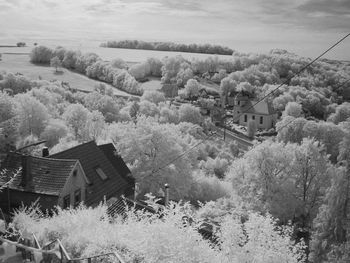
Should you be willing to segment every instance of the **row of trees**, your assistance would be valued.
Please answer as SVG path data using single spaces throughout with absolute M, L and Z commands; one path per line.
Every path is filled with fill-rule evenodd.
M 134 40 L 124 40 L 122 41 L 110 41 L 101 44 L 101 47 L 115 48 L 138 49 L 148 50 L 167 51 L 187 52 L 194 53 L 216 54 L 227 55 L 232 55 L 233 51 L 232 49 L 218 45 L 214 45 L 206 44 L 202 45 L 198 44 L 190 44 L 188 45 L 184 44 L 180 44 L 169 42 L 149 42 Z

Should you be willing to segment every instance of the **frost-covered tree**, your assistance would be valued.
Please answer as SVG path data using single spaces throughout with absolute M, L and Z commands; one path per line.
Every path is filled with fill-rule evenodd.
M 242 158 L 238 159 L 233 162 L 228 176 L 232 181 L 234 187 L 238 188 L 240 195 L 249 203 L 254 205 L 256 209 L 270 212 L 274 216 L 285 222 L 292 220 L 299 223 L 305 227 L 310 227 L 310 223 L 316 214 L 331 173 L 329 169 L 331 165 L 327 157 L 319 143 L 313 140 L 305 139 L 301 145 L 293 144 L 276 143 L 270 141 L 261 143 L 245 154 Z
M 310 254 L 311 262 L 321 262 L 325 261 L 330 262 L 346 262 L 350 260 L 349 247 L 350 249 L 350 243 L 348 238 L 350 233 L 350 228 L 348 223 L 350 219 L 350 208 L 349 204 L 350 200 L 350 178 L 349 174 L 350 164 L 350 136 L 348 133 L 340 144 L 340 152 L 338 158 L 338 160 L 341 165 L 340 167 L 334 169 L 334 174 L 331 179 L 331 185 L 328 189 L 326 195 L 324 196 L 323 203 L 319 210 L 318 214 L 314 221 L 314 225 L 310 247 Z
M 91 111 L 97 110 L 98 111 L 102 113 L 107 123 L 108 122 L 112 122 L 117 120 L 120 107 L 117 102 L 113 99 L 113 97 L 108 95 L 104 95 L 99 92 L 92 92 L 86 95 L 85 94 L 84 100 L 83 102 L 85 107 Z
M 174 124 L 160 124 L 155 120 L 151 118 L 139 117 L 136 123 L 131 122 L 127 123 L 118 123 L 110 125 L 110 137 L 115 144 L 118 151 L 123 157 L 128 164 L 136 180 L 140 185 L 142 193 L 152 192 L 156 194 L 161 186 L 168 182 L 171 186 L 171 195 L 173 198 L 180 199 L 188 196 L 192 181 L 191 175 L 194 162 L 193 153 L 189 153 L 185 158 L 180 158 L 172 162 L 172 160 L 188 149 L 190 146 L 187 139 L 189 136 L 181 132 Z M 195 142 L 193 137 L 191 141 Z M 165 165 L 171 162 L 168 166 Z
M 184 89 L 186 94 L 188 98 L 197 98 L 199 94 L 200 85 L 199 84 L 196 79 L 189 79 L 186 84 Z
M 84 139 L 88 141 L 91 140 L 95 140 L 99 139 L 105 129 L 106 124 L 105 121 L 104 117 L 101 112 L 95 110 L 88 114 L 86 123 L 83 131 L 83 135 Z
M 17 116 L 19 121 L 19 134 L 22 136 L 26 136 L 32 134 L 38 137 L 44 130 L 49 119 L 48 109 L 39 101 L 33 97 L 27 94 L 19 94 L 15 96 Z
M 30 61 L 33 63 L 46 64 L 50 63 L 50 60 L 52 56 L 53 52 L 51 49 L 44 46 L 38 46 L 34 48 L 33 48 L 30 54 Z
M 14 101 L 12 97 L 7 94 L 0 91 L 0 153 L 4 153 L 14 148 L 17 139 L 18 133 L 18 120 L 16 112 L 16 106 Z
M 62 65 L 62 63 L 60 59 L 56 56 L 52 58 L 51 58 L 50 62 L 50 66 L 55 68 L 55 72 L 57 73 L 58 71 L 58 67 L 59 69 Z
M 220 85 L 220 94 L 223 99 L 226 99 L 228 95 L 230 92 L 234 92 L 237 85 L 237 83 L 235 81 L 228 77 L 226 77 L 222 79 Z
M 52 147 L 58 143 L 60 139 L 65 137 L 68 133 L 68 128 L 64 122 L 65 121 L 63 121 L 59 119 L 50 119 L 47 125 L 41 134 L 40 138 L 46 141 L 46 146 L 51 148 Z
M 291 116 L 295 118 L 303 117 L 302 116 L 302 112 L 303 114 L 302 107 L 299 103 L 295 102 L 288 102 L 283 113 L 284 116 Z
M 345 102 L 337 107 L 335 113 L 331 114 L 328 119 L 328 121 L 331 121 L 337 124 L 340 122 L 346 121 L 349 117 L 350 119 L 350 104 L 349 102 Z
M 139 109 L 139 114 L 142 114 L 146 116 L 150 116 L 152 117 L 159 116 L 159 108 L 158 110 L 157 105 L 147 100 L 144 100 L 139 103 L 140 108 Z
M 203 118 L 198 108 L 188 104 L 182 104 L 179 109 L 179 118 L 180 122 L 188 122 L 196 124 L 201 124 L 203 119 Z
M 146 90 L 141 97 L 141 101 L 146 100 L 153 103 L 158 105 L 161 101 L 162 102 L 166 101 L 165 97 L 163 93 L 155 90 Z
M 76 139 L 81 139 L 83 135 L 83 131 L 87 121 L 88 120 L 89 110 L 84 107 L 83 105 L 79 104 L 70 104 L 66 109 L 62 116 L 65 121 L 67 125 L 72 131 Z
M 120 58 L 115 58 L 117 59 L 113 59 L 111 62 L 112 67 L 122 69 L 127 69 L 128 67 L 128 66 L 124 60 Z
M 253 138 L 255 135 L 257 129 L 257 125 L 255 121 L 253 120 L 249 120 L 248 122 L 247 129 L 247 133 L 250 138 Z

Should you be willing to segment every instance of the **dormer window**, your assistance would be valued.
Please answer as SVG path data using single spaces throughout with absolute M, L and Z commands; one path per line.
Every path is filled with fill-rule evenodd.
M 102 180 L 104 180 L 108 179 L 107 175 L 106 175 L 100 166 L 96 166 L 98 167 L 95 167 L 95 170 L 96 172 Z

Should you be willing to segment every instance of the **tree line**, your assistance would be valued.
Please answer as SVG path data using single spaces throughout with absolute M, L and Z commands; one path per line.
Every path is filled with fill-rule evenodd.
M 233 50 L 227 47 L 222 46 L 218 45 L 204 44 L 181 44 L 170 42 L 150 42 L 135 40 L 124 40 L 120 41 L 109 41 L 100 45 L 102 47 L 113 48 L 136 49 L 166 51 L 186 52 L 193 53 L 215 54 L 222 55 L 232 55 Z

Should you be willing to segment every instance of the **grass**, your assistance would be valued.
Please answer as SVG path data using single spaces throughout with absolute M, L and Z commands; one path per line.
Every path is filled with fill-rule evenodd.
M 3 71 L 22 74 L 30 79 L 37 79 L 40 77 L 45 80 L 56 80 L 65 82 L 69 82 L 71 88 L 88 91 L 93 91 L 95 86 L 102 82 L 95 80 L 91 79 L 81 74 L 75 73 L 66 69 L 60 69 L 60 72 L 55 72 L 55 69 L 51 67 L 32 64 L 29 60 L 29 56 L 26 54 L 2 54 L 2 60 L 0 60 L 0 71 Z M 122 96 L 132 96 L 124 91 L 119 90 L 108 84 L 104 83 L 108 87 L 112 87 L 115 95 Z
M 157 78 L 151 77 L 150 76 L 149 81 L 142 83 L 141 82 L 141 87 L 142 87 L 144 91 L 151 90 L 159 90 L 163 87 L 162 86 L 160 78 Z

